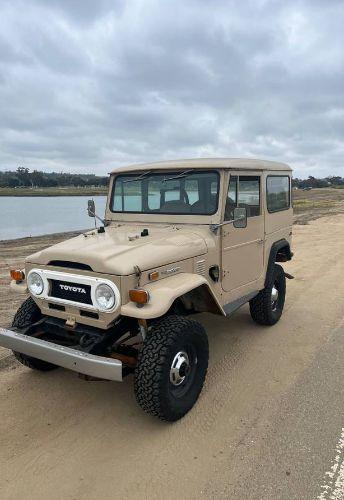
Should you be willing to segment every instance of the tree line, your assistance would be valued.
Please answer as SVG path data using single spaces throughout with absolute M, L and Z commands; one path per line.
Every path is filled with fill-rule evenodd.
M 51 172 L 45 172 L 36 170 L 30 171 L 30 168 L 19 167 L 14 171 L 0 171 L 0 187 L 5 188 L 16 188 L 27 187 L 31 188 L 42 187 L 103 187 L 108 185 L 108 176 L 97 176 L 93 174 L 78 174 Z
M 37 187 L 103 187 L 108 186 L 109 176 L 97 176 L 94 174 L 78 174 L 51 172 L 45 172 L 36 170 L 30 171 L 30 168 L 19 167 L 14 171 L 0 171 L 0 187 L 4 188 Z M 344 178 L 339 176 L 330 176 L 323 178 L 318 178 L 310 176 L 306 179 L 293 178 L 293 186 L 301 189 L 308 188 L 316 188 L 344 186 Z
M 310 176 L 306 179 L 293 178 L 293 186 L 301 189 L 308 188 L 318 188 L 331 187 L 344 186 L 344 178 L 339 176 L 330 176 L 323 178 L 317 178 L 313 176 Z

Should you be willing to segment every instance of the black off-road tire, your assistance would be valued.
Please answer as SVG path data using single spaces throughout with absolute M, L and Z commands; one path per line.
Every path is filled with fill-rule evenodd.
M 168 316 L 153 324 L 144 342 L 135 372 L 135 381 L 134 385 L 136 400 L 144 411 L 165 421 L 175 421 L 183 417 L 195 404 L 203 387 L 208 365 L 209 349 L 207 335 L 202 325 L 194 320 L 179 316 Z M 182 352 L 187 352 L 190 363 L 184 382 L 177 386 L 171 382 L 171 367 L 177 356 Z M 179 372 L 183 375 L 183 366 Z
M 258 324 L 271 326 L 277 323 L 282 315 L 285 300 L 286 290 L 286 280 L 283 267 L 275 263 L 268 272 L 267 280 L 265 288 L 259 292 L 259 294 L 250 301 L 250 311 L 252 319 Z M 272 300 L 272 290 L 274 286 L 278 292 L 278 298 L 274 303 Z
M 11 326 L 16 328 L 21 329 L 25 328 L 29 326 L 33 323 L 38 321 L 41 316 L 40 310 L 31 297 L 28 297 L 19 308 L 15 315 Z M 22 364 L 32 369 L 43 371 L 49 371 L 57 368 L 57 366 L 42 360 L 37 359 L 15 351 L 13 351 L 15 358 Z

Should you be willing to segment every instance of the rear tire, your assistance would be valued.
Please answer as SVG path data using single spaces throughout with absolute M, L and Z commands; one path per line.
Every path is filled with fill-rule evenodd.
M 252 319 L 258 324 L 272 326 L 278 322 L 282 314 L 285 300 L 286 290 L 286 280 L 283 268 L 279 264 L 275 264 L 268 272 L 267 283 L 264 289 L 259 292 L 259 294 L 250 301 L 250 311 Z
M 38 321 L 41 317 L 41 313 L 38 307 L 31 297 L 28 297 L 19 308 L 15 315 L 12 323 L 12 327 L 19 329 L 23 329 Z M 32 369 L 43 371 L 49 371 L 57 368 L 57 366 L 42 360 L 37 359 L 15 351 L 13 351 L 15 358 L 22 364 Z
M 135 395 L 138 403 L 144 411 L 165 421 L 175 421 L 183 417 L 195 404 L 203 387 L 208 365 L 209 350 L 207 335 L 202 325 L 193 320 L 178 316 L 168 316 L 153 325 L 144 343 L 135 372 Z

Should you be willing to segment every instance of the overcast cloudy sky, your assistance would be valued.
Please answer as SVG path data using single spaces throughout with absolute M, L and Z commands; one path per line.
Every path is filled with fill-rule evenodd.
M 0 0 L 0 169 L 15 168 L 19 165 L 46 170 L 105 173 L 118 165 L 149 160 L 206 156 L 260 157 L 290 162 L 298 176 L 344 174 L 344 0 L 244 0 L 240 1 L 218 0 Z

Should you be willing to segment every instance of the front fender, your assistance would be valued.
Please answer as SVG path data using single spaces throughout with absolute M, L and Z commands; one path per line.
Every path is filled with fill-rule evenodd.
M 149 302 L 142 307 L 138 307 L 134 302 L 129 302 L 121 307 L 121 315 L 142 319 L 150 319 L 162 316 L 167 313 L 175 300 L 190 291 L 202 286 L 206 286 L 211 297 L 214 301 L 218 309 L 219 313 L 225 315 L 224 310 L 209 285 L 208 281 L 202 276 L 189 273 L 181 273 L 158 281 L 147 284 L 143 288 L 149 292 L 150 296 Z
M 28 290 L 26 280 L 19 283 L 13 280 L 11 280 L 10 285 L 11 290 L 12 290 L 17 293 L 26 294 L 28 293 Z

